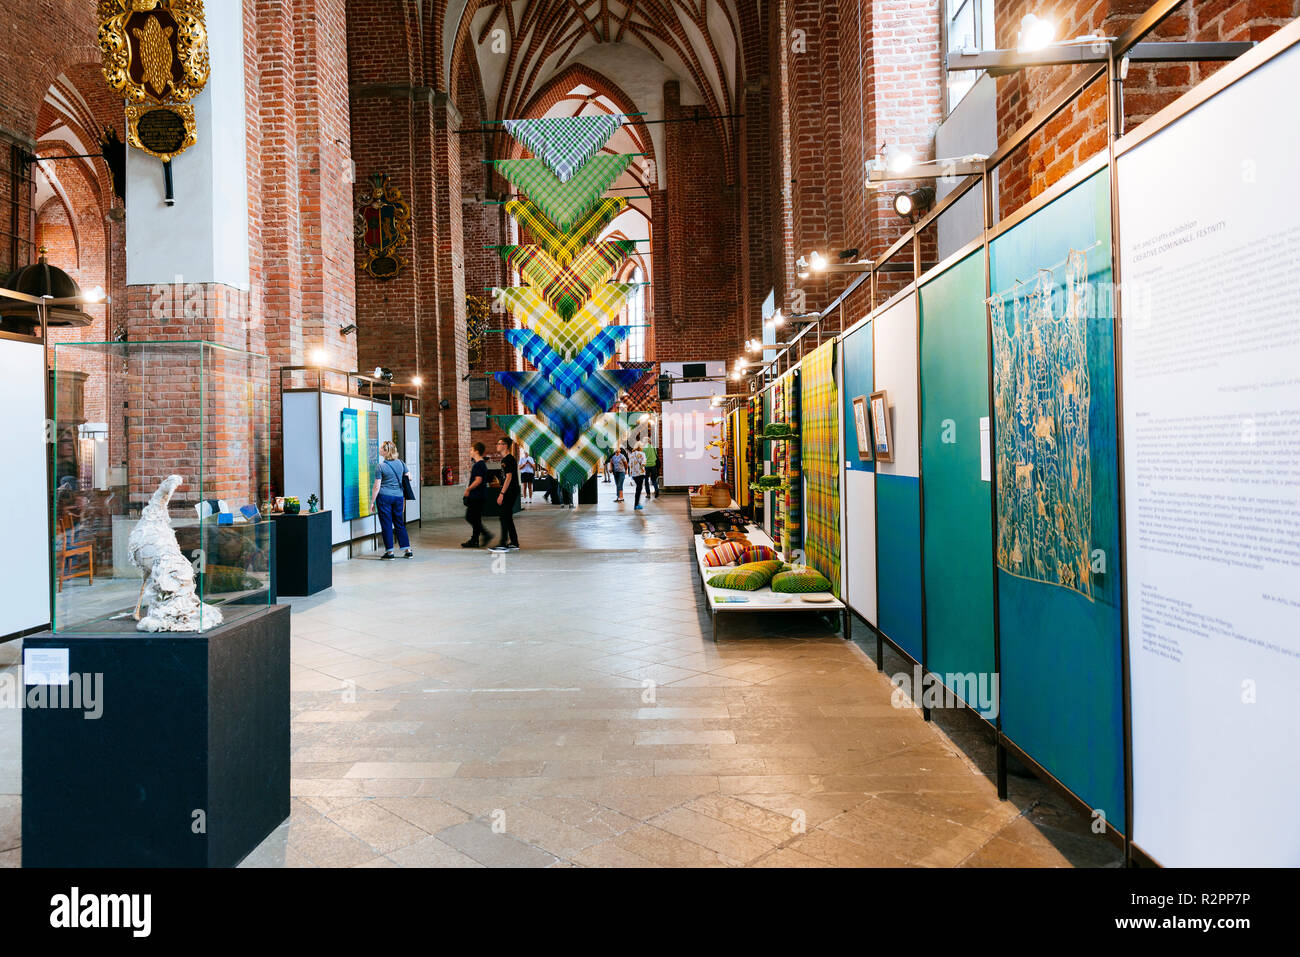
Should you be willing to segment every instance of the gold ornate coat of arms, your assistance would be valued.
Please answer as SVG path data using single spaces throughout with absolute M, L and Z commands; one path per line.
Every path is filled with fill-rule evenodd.
M 104 75 L 109 87 L 126 100 L 127 143 L 167 162 L 197 141 L 197 129 L 192 101 L 206 86 L 210 68 L 202 0 L 100 0 L 98 6 L 99 38 Z
M 397 252 L 409 243 L 411 208 L 399 189 L 393 185 L 386 174 L 377 173 L 370 176 L 369 187 L 359 193 L 355 230 L 357 241 L 362 254 L 361 268 L 375 279 L 392 279 L 399 275 L 409 261 Z

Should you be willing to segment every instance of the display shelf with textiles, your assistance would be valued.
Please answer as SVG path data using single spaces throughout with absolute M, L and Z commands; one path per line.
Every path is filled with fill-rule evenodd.
M 740 590 L 717 587 L 709 584 L 710 579 L 737 569 L 707 565 L 705 560 L 711 548 L 704 543 L 704 536 L 696 534 L 693 539 L 697 568 L 700 574 L 700 582 L 709 606 L 714 640 L 718 638 L 718 615 L 724 613 L 796 612 L 803 611 L 821 613 L 840 612 L 842 637 L 848 640 L 851 634 L 851 621 L 846 606 L 829 592 L 819 592 L 817 598 L 811 600 L 803 594 L 774 592 L 770 584 L 754 590 Z M 760 527 L 750 525 L 744 532 L 751 545 L 776 549 L 773 541 Z

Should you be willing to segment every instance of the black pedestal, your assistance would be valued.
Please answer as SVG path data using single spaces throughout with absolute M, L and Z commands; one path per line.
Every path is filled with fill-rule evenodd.
M 86 709 L 25 707 L 22 718 L 22 854 L 25 867 L 223 867 L 236 865 L 288 816 L 290 760 L 289 661 L 290 607 L 226 606 L 222 610 L 228 622 L 204 634 L 150 635 L 134 631 L 134 621 L 110 622 L 95 634 L 42 634 L 25 639 L 24 650 L 68 648 L 68 669 L 72 677 L 99 675 L 99 718 L 87 719 Z M 71 687 L 37 686 L 50 697 Z
M 583 505 L 589 505 L 598 504 L 598 498 L 599 492 L 597 484 L 599 480 L 598 476 L 593 475 L 580 487 L 578 497 L 578 504 Z
M 315 513 L 277 514 L 272 515 L 276 532 L 275 538 L 276 588 L 279 595 L 292 596 L 308 596 L 332 586 L 332 526 L 329 509 Z

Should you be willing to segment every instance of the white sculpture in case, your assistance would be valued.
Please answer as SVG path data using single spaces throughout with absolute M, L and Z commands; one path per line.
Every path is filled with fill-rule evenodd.
M 220 624 L 223 616 L 216 607 L 202 603 L 196 592 L 194 567 L 181 551 L 169 519 L 168 504 L 174 492 L 183 482 L 182 476 L 172 474 L 162 482 L 143 510 L 139 521 L 130 534 L 128 543 L 131 564 L 142 570 L 144 581 L 134 614 L 138 630 L 150 632 L 178 632 L 195 631 Z M 146 613 L 141 617 L 142 605 Z

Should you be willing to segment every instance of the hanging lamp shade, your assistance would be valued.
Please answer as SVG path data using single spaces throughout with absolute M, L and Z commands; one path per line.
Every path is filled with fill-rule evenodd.
M 80 287 L 66 272 L 48 263 L 45 249 L 42 248 L 37 263 L 20 268 L 9 274 L 0 285 L 9 290 L 31 296 L 58 299 L 73 299 L 82 298 Z M 0 297 L 0 328 L 29 333 L 40 326 L 38 305 Z M 85 326 L 93 323 L 93 318 L 78 305 L 53 305 L 46 308 L 47 319 L 50 326 Z

